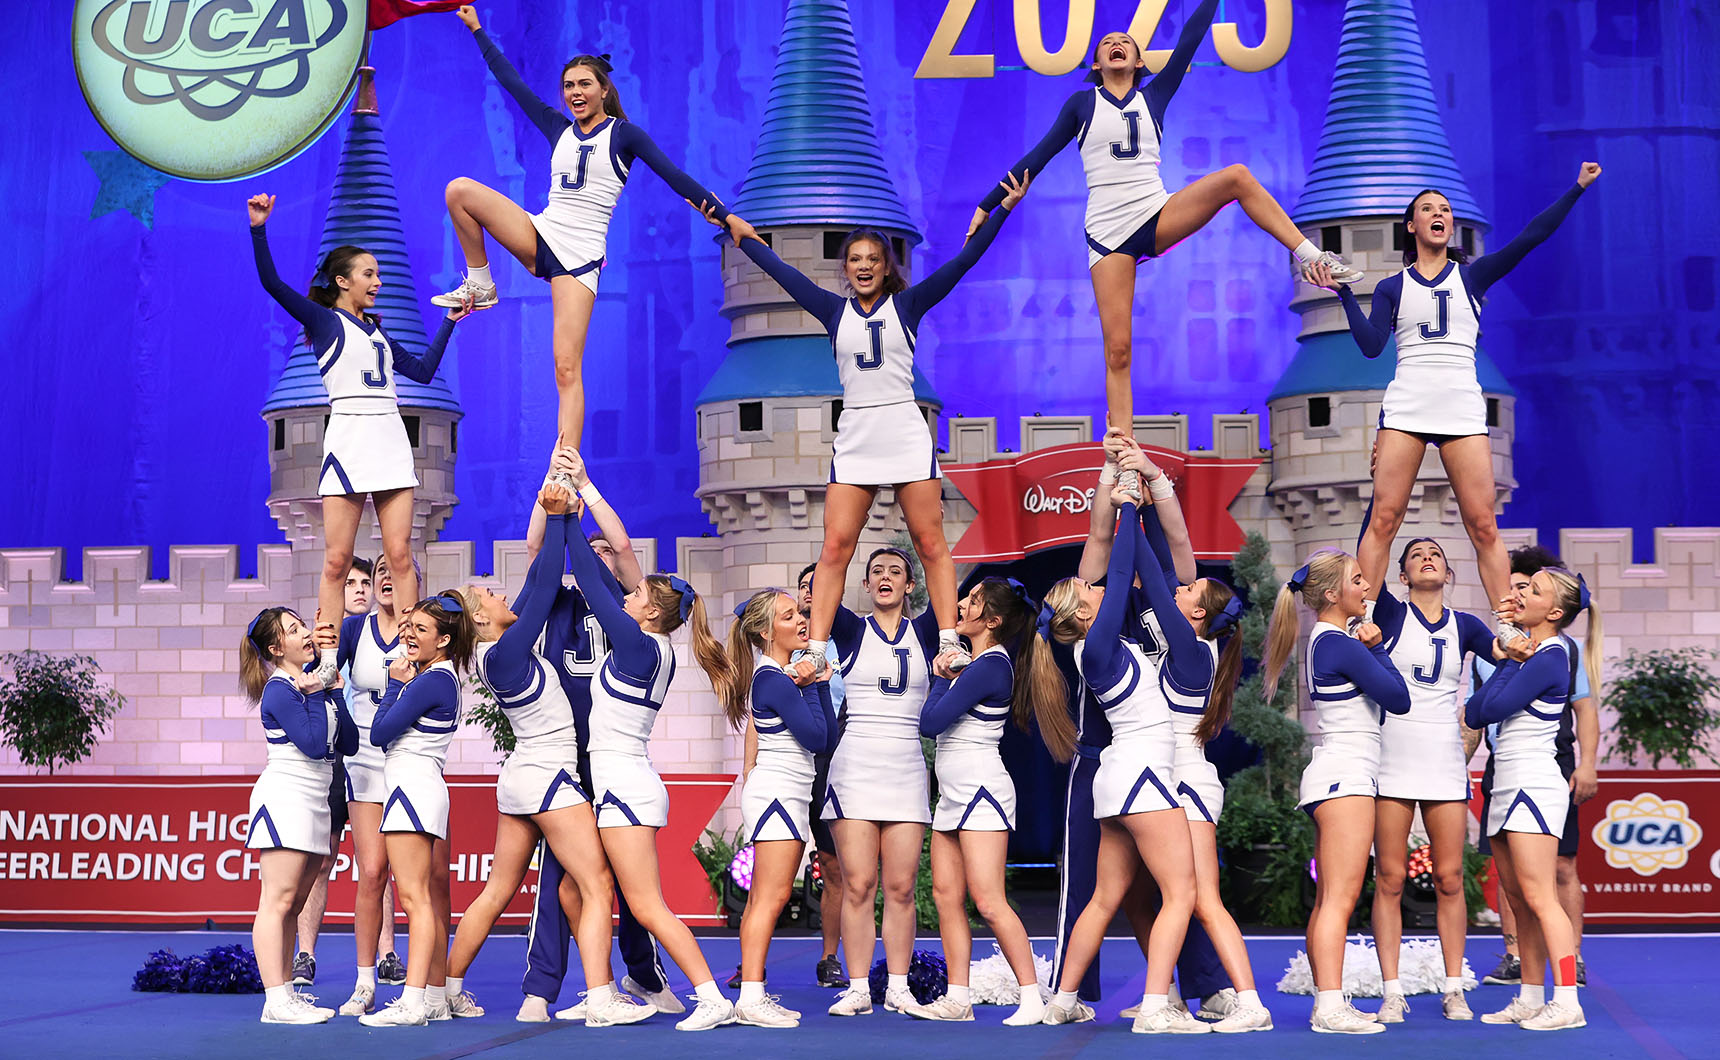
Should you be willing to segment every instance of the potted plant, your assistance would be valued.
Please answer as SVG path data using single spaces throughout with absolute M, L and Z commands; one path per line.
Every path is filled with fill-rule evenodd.
M 17 751 L 23 764 L 46 768 L 51 775 L 59 767 L 82 761 L 90 754 L 103 732 L 125 702 L 116 689 L 99 683 L 100 667 L 89 656 L 59 656 L 28 650 L 0 657 L 0 664 L 13 673 L 10 679 L 0 680 L 0 739 Z
M 1651 768 L 1656 768 L 1666 759 L 1683 769 L 1695 768 L 1698 754 L 1714 762 L 1714 757 L 1704 749 L 1704 741 L 1720 724 L 1720 712 L 1709 704 L 1720 694 L 1720 682 L 1711 665 L 1716 653 L 1707 648 L 1691 647 L 1643 652 L 1632 651 L 1617 665 L 1622 673 L 1604 697 L 1605 705 L 1617 713 L 1613 747 L 1619 755 L 1634 765 L 1640 757 Z

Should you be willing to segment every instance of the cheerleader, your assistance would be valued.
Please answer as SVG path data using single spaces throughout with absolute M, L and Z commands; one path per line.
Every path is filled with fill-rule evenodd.
M 832 628 L 832 643 L 842 664 L 846 700 L 841 735 L 831 758 L 829 784 L 821 815 L 830 822 L 842 867 L 844 895 L 841 913 L 842 944 L 849 985 L 827 1011 L 836 1016 L 862 1015 L 873 1011 L 868 979 L 878 934 L 876 896 L 882 879 L 882 928 L 887 973 L 885 1007 L 898 1012 L 913 1002 L 907 984 L 916 928 L 915 892 L 926 826 L 931 823 L 928 778 L 920 734 L 920 714 L 930 688 L 930 661 L 937 653 L 937 619 L 931 611 L 909 619 L 906 605 L 914 587 L 913 564 L 908 554 L 894 548 L 879 548 L 869 556 L 862 587 L 872 603 L 872 612 L 864 618 L 839 605 Z
M 1502 881 L 1517 916 L 1522 978 L 1518 996 L 1503 1010 L 1481 1016 L 1483 1023 L 1513 1023 L 1530 1030 L 1562 1030 L 1587 1025 L 1577 997 L 1575 937 L 1571 923 L 1558 898 L 1556 883 L 1557 848 L 1569 802 L 1569 787 L 1557 760 L 1555 746 L 1561 719 L 1575 678 L 1576 664 L 1564 632 L 1582 610 L 1590 610 L 1585 648 L 1590 687 L 1598 687 L 1601 617 L 1581 577 L 1551 566 L 1533 575 L 1527 590 L 1514 599 L 1513 623 L 1527 634 L 1528 660 L 1513 652 L 1467 703 L 1465 721 L 1473 729 L 1499 724 L 1493 752 L 1498 762 L 1485 828 Z M 1544 999 L 1545 970 L 1550 958 L 1555 982 L 1552 1000 Z
M 615 208 L 635 162 L 641 161 L 690 202 L 712 210 L 737 241 L 753 232 L 751 226 L 722 206 L 718 198 L 670 162 L 653 140 L 625 115 L 607 56 L 579 55 L 568 61 L 560 75 L 560 95 L 571 117 L 536 95 L 482 28 L 474 7 L 466 4 L 456 12 L 476 39 L 492 75 L 551 144 L 551 172 L 546 208 L 532 215 L 501 193 L 465 176 L 449 182 L 444 197 L 468 269 L 460 286 L 431 300 L 439 306 L 481 309 L 497 305 L 498 295 L 489 265 L 486 232 L 535 276 L 550 283 L 554 319 L 553 344 L 560 438 L 567 446 L 579 446 L 585 407 L 581 363 L 600 272 L 605 264 L 606 234 Z
M 1437 894 L 1437 923 L 1445 971 L 1441 1011 L 1448 1020 L 1473 1019 L 1463 993 L 1462 969 L 1468 913 L 1463 892 L 1463 860 L 1468 820 L 1469 777 L 1457 707 L 1465 654 L 1491 659 L 1495 637 L 1476 616 L 1452 611 L 1443 604 L 1451 569 L 1441 546 L 1430 538 L 1416 538 L 1405 547 L 1399 557 L 1399 580 L 1410 590 L 1407 603 L 1388 592 L 1381 592 L 1373 614 L 1392 662 L 1405 681 L 1411 705 L 1407 714 L 1388 715 L 1383 724 L 1375 831 L 1375 888 L 1372 923 L 1384 987 L 1378 1023 L 1401 1023 L 1409 1008 L 1398 977 L 1408 837 L 1418 805 L 1429 835 Z
M 1029 182 L 1025 175 L 1019 183 L 1012 179 L 1000 205 L 954 257 L 917 284 L 907 285 L 889 239 L 873 228 L 849 232 L 839 250 L 845 282 L 854 297 L 845 299 L 823 288 L 781 259 L 756 235 L 739 243 L 744 252 L 825 328 L 831 338 L 843 395 L 843 411 L 834 442 L 831 476 L 825 499 L 825 536 L 814 579 L 809 651 L 814 666 L 823 666 L 836 610 L 845 590 L 847 568 L 879 487 L 892 485 L 926 574 L 928 591 L 940 628 L 939 652 L 949 652 L 956 671 L 969 662 L 953 628 L 957 596 L 955 571 L 943 529 L 942 486 L 933 437 L 913 394 L 915 340 L 925 313 L 945 298 L 990 245 L 1011 210 L 1027 192 Z
M 1307 688 L 1317 710 L 1321 740 L 1301 778 L 1299 806 L 1311 815 L 1316 833 L 1316 898 L 1305 937 L 1317 994 L 1310 1026 L 1319 1033 L 1369 1034 L 1384 1031 L 1384 1025 L 1350 1005 L 1341 988 L 1346 928 L 1359 896 L 1374 832 L 1374 801 L 1378 792 L 1383 721 L 1387 714 L 1405 714 L 1411 706 L 1406 684 L 1385 648 L 1379 626 L 1364 621 L 1348 634 L 1348 622 L 1362 617 L 1369 586 L 1354 558 L 1338 550 L 1327 549 L 1316 552 L 1278 592 L 1267 635 L 1263 696 L 1271 703 L 1299 630 L 1296 598 L 1317 614 L 1306 651 Z
M 1380 280 L 1373 290 L 1371 311 L 1365 315 L 1348 286 L 1352 281 L 1319 263 L 1307 271 L 1306 281 L 1338 292 L 1357 343 L 1366 357 L 1377 357 L 1395 337 L 1398 369 L 1384 396 L 1376 445 L 1371 514 L 1357 551 L 1363 575 L 1373 586 L 1382 586 L 1392 544 L 1398 532 L 1427 446 L 1436 445 L 1452 486 L 1465 527 L 1478 556 L 1480 578 L 1490 601 L 1500 601 L 1509 594 L 1507 551 L 1499 537 L 1494 509 L 1496 494 L 1485 404 L 1474 370 L 1481 298 L 1534 248 L 1549 237 L 1602 170 L 1597 163 L 1583 163 L 1576 184 L 1501 249 L 1470 262 L 1461 247 L 1450 246 L 1456 223 L 1446 196 L 1431 188 L 1417 194 L 1404 211 L 1404 271 Z
M 1065 763 L 1073 756 L 1074 731 L 1065 707 L 1066 688 L 1049 651 L 1036 634 L 1038 607 L 1018 581 L 991 576 L 976 584 L 962 603 L 957 631 L 972 644 L 973 661 L 957 675 L 952 665 L 957 651 L 946 647 L 933 662 L 934 681 L 922 711 L 920 733 L 935 740 L 939 799 L 932 821 L 931 858 L 933 889 L 949 982 L 945 995 L 925 1005 L 909 1004 L 904 1009 L 916 1018 L 951 1021 L 973 1020 L 969 983 L 972 937 L 967 918 L 967 897 L 990 927 L 1020 986 L 1020 1007 L 1003 1021 L 1006 1026 L 1034 1026 L 1044 1016 L 1031 942 L 1005 894 L 1005 863 L 1009 834 L 1015 827 L 1016 790 L 998 750 L 1005 723 L 1011 716 L 1024 732 L 1034 719 L 1052 756 Z
M 577 583 L 588 588 L 587 600 L 609 643 L 592 686 L 589 748 L 599 835 L 620 889 L 635 917 L 663 945 L 694 986 L 695 1010 L 676 1025 L 679 1030 L 702 1031 L 734 1021 L 734 1006 L 720 993 L 693 934 L 669 909 L 662 897 L 655 836 L 668 821 L 668 793 L 648 757 L 649 738 L 676 667 L 668 635 L 687 625 L 694 658 L 710 680 L 719 701 L 727 702 L 736 677 L 723 648 L 709 632 L 704 603 L 687 582 L 675 575 L 651 574 L 624 597 L 603 589 L 603 565 L 583 534 L 570 534 L 572 567 Z M 575 480 L 581 499 L 593 510 L 608 504 L 581 471 Z
M 470 669 L 475 640 L 474 622 L 457 592 L 447 592 L 422 600 L 406 615 L 400 633 L 405 652 L 389 664 L 387 688 L 374 714 L 371 743 L 385 749 L 384 778 L 388 792 L 381 825 L 396 886 L 407 915 L 410 936 L 406 985 L 401 996 L 383 1010 L 359 1017 L 362 1024 L 379 1027 L 416 1025 L 472 1014 L 469 994 L 446 994 L 449 895 L 446 873 L 449 794 L 443 777 L 447 752 L 460 718 L 461 675 Z
M 1284 210 L 1242 163 L 1208 174 L 1172 194 L 1165 189 L 1160 173 L 1164 115 L 1215 15 L 1219 0 L 1202 0 L 1188 19 L 1162 71 L 1143 84 L 1147 71 L 1140 45 L 1126 32 L 1107 33 L 1095 47 L 1089 79 L 1095 85 L 1069 96 L 1047 134 L 1006 176 L 1010 181 L 1039 173 L 1070 141 L 1076 141 L 1089 188 L 1084 231 L 1104 344 L 1109 421 L 1132 435 L 1133 403 L 1130 377 L 1133 303 L 1138 262 L 1160 255 L 1210 222 L 1227 205 L 1236 201 L 1253 222 L 1292 251 L 1300 267 L 1323 262 L 1345 283 L 1360 280 L 1362 275 L 1336 254 L 1320 251 L 1303 236 Z M 970 225 L 971 236 L 1005 195 L 1006 184 L 999 183 L 981 200 Z
M 404 599 L 415 599 L 418 588 L 410 547 L 416 479 L 411 445 L 398 410 L 393 372 L 424 385 L 432 381 L 456 322 L 469 313 L 469 305 L 454 303 L 423 355 L 412 355 L 391 338 L 371 312 L 381 283 L 376 258 L 363 248 L 341 245 L 324 256 L 308 298 L 292 289 L 279 278 L 268 244 L 265 225 L 275 206 L 275 195 L 253 195 L 247 203 L 256 268 L 263 287 L 305 330 L 307 342 L 316 351 L 319 371 L 331 402 L 317 489 L 322 498 L 325 550 L 318 596 L 319 615 L 343 614 L 344 579 L 352 565 L 354 544 L 367 493 L 373 500 L 385 557 L 396 574 Z M 338 672 L 335 644 L 322 652 L 317 675 L 327 686 Z
M 805 649 L 808 627 L 792 596 L 774 588 L 755 593 L 737 609 L 726 651 L 733 675 L 723 707 L 736 732 L 746 729 L 749 712 L 757 737 L 756 762 L 745 778 L 741 798 L 745 837 L 755 851 L 754 873 L 740 927 L 742 978 L 733 1020 L 744 1025 L 779 1028 L 798 1026 L 800 1013 L 785 1008 L 764 991 L 766 957 L 775 925 L 789 899 L 810 831 L 811 796 L 815 770 L 814 756 L 828 751 L 835 740 L 837 722 L 829 687 L 830 668 L 815 673 L 808 661 L 789 663 L 792 653 Z
M 314 998 L 293 991 L 289 944 L 295 921 L 331 847 L 327 792 L 335 756 L 356 750 L 357 731 L 337 690 L 326 690 L 315 676 L 304 672 L 318 655 L 312 632 L 291 609 L 276 607 L 263 610 L 251 621 L 241 646 L 240 684 L 250 700 L 260 705 L 260 716 L 268 747 L 268 762 L 251 790 L 246 848 L 259 851 L 261 893 L 252 936 L 266 996 L 260 1020 L 265 1023 L 310 1024 L 326 1022 L 335 1011 L 314 1006 Z
M 1137 558 L 1146 556 L 1134 495 L 1117 488 L 1111 495 L 1119 510 L 1119 522 L 1107 572 L 1107 589 L 1076 578 L 1063 579 L 1047 595 L 1050 636 L 1074 647 L 1076 665 L 1086 687 L 1104 709 L 1112 740 L 1101 752 L 1092 783 L 1093 816 L 1102 822 L 1094 892 L 1071 930 L 1057 994 L 1043 1016 L 1048 1025 L 1093 1020 L 1095 1012 L 1077 999 L 1080 983 L 1143 860 L 1158 884 L 1163 903 L 1149 936 L 1146 990 L 1132 1029 L 1138 1033 L 1207 1033 L 1211 1029 L 1168 1001 L 1173 967 L 1195 906 L 1196 878 L 1188 822 L 1173 790 L 1175 745 L 1167 703 L 1152 687 L 1158 668 L 1138 644 L 1122 636 L 1130 607 L 1129 586 L 1137 573 Z M 1165 598 L 1170 592 L 1158 571 L 1144 572 L 1143 582 L 1158 578 Z
M 377 610 L 344 619 L 338 636 L 337 663 L 348 676 L 350 709 L 359 734 L 357 752 L 345 758 L 347 810 L 352 827 L 357 879 L 354 913 L 357 977 L 353 993 L 338 1013 L 357 1017 L 373 1010 L 379 972 L 378 952 L 387 949 L 381 966 L 400 965 L 393 951 L 393 897 L 385 842 L 380 829 L 387 792 L 384 776 L 384 753 L 370 739 L 375 713 L 388 683 L 388 666 L 403 653 L 392 578 L 385 557 L 379 557 L 373 568 Z

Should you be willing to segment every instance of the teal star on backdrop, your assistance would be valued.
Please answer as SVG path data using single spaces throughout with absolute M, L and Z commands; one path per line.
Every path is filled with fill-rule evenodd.
M 120 209 L 129 212 L 147 228 L 152 228 L 155 192 L 174 178 L 142 163 L 122 150 L 90 150 L 82 152 L 101 183 L 89 216 L 95 218 Z

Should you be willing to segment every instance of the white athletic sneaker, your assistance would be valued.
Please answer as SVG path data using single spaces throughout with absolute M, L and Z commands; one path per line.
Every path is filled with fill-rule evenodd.
M 1346 1004 L 1323 1016 L 1317 1011 L 1310 1016 L 1310 1023 L 1312 1030 L 1318 1033 L 1353 1034 L 1365 1035 L 1385 1032 L 1385 1025 L 1364 1018 L 1364 1014 Z
M 1213 1032 L 1224 1034 L 1271 1030 L 1273 1026 L 1270 1013 L 1264 1005 L 1246 1005 L 1238 1004 L 1223 1018 L 1211 1024 Z
M 624 993 L 614 992 L 604 999 L 594 1003 L 588 1000 L 577 1007 L 583 1010 L 585 1023 L 589 1027 L 615 1026 L 636 1023 L 655 1015 L 659 1010 L 650 1004 L 642 1003 Z
M 651 1006 L 658 1012 L 671 1015 L 686 1012 L 686 1005 L 666 985 L 661 991 L 648 991 L 629 975 L 624 975 L 619 988 Z
M 1234 988 L 1225 988 L 1201 1000 L 1199 1010 L 1196 1014 L 1198 1018 L 1214 1022 L 1221 1021 L 1238 1010 L 1241 1005 L 1240 997 Z
M 463 990 L 448 997 L 448 1007 L 453 1018 L 471 1018 L 482 1017 L 485 1013 L 485 1009 L 478 1005 L 470 991 Z
M 1456 1021 L 1469 1021 L 1474 1019 L 1474 1014 L 1468 1005 L 1462 990 L 1445 993 L 1442 998 L 1442 1012 L 1445 1019 Z
M 827 1010 L 830 1016 L 854 1016 L 873 1013 L 873 1007 L 869 991 L 864 983 L 847 988 L 841 992 L 835 1002 Z
M 534 995 L 526 995 L 515 1018 L 517 1022 L 534 1023 L 549 1022 L 551 1018 L 548 1010 L 549 1004 L 548 999 Z
M 1377 1013 L 1372 1013 L 1363 1011 L 1356 1008 L 1350 998 L 1346 995 L 1345 1000 L 1345 1005 L 1353 1016 L 1367 1022 L 1379 1022 Z
M 1132 1020 L 1140 1015 L 1142 1004 L 1138 1002 L 1135 1004 L 1125 1008 L 1119 1012 L 1119 1018 Z
M 938 998 L 926 1005 L 910 1004 L 905 1010 L 908 1015 L 919 1019 L 939 1021 L 962 1021 L 971 1022 L 974 1018 L 972 1005 L 956 1003 L 946 995 Z
M 1580 1005 L 1562 1004 L 1558 1002 L 1549 1002 L 1536 1014 L 1523 1020 L 1518 1025 L 1524 1029 L 1535 1031 L 1549 1031 L 1580 1028 L 1586 1026 L 1586 1019 Z
M 1375 1015 L 1376 1021 L 1380 1023 L 1402 1023 L 1406 1014 L 1411 1010 L 1404 994 L 1386 994 L 1380 1008 Z
M 676 1029 L 682 1031 L 704 1031 L 735 1022 L 735 1008 L 727 998 L 701 999 L 691 994 L 690 999 L 695 1001 L 693 1012 L 676 1024 Z
M 1073 1006 L 1066 1008 L 1060 1006 L 1054 1001 L 1048 1003 L 1041 1023 L 1047 1025 L 1057 1025 L 1092 1021 L 1095 1017 L 1094 1009 L 1078 999 Z
M 1205 1034 L 1213 1032 L 1213 1026 L 1196 1019 L 1185 1010 L 1168 1005 L 1152 1013 L 1138 1014 L 1133 1021 L 1130 1031 L 1141 1034 Z
M 1129 495 L 1132 501 L 1138 506 L 1143 500 L 1140 475 L 1138 471 L 1130 469 L 1119 472 L 1117 485 L 1118 489 Z
M 453 1016 L 450 1003 L 446 1000 L 439 1003 L 433 1002 L 427 1000 L 424 1009 L 426 1020 L 432 1022 L 452 1021 Z
M 887 1011 L 904 1012 L 912 1005 L 917 1002 L 910 991 L 906 988 L 898 988 L 893 990 L 887 989 L 884 1006 Z
M 733 1006 L 733 1022 L 744 1025 L 767 1028 L 790 1028 L 799 1026 L 798 1014 L 783 1008 L 775 995 L 765 995 L 762 999 L 746 1003 L 738 1003 Z
M 499 299 L 495 284 L 482 285 L 475 283 L 469 278 L 463 278 L 461 284 L 449 292 L 434 296 L 431 300 L 433 305 L 445 308 L 459 308 L 470 298 L 473 311 L 494 307 Z
M 293 1025 L 311 1025 L 326 1022 L 327 1018 L 318 1014 L 318 1009 L 296 1003 L 290 1000 L 279 1003 L 265 1002 L 260 1019 L 262 1023 Z
M 370 985 L 357 985 L 349 999 L 338 1009 L 338 1014 L 344 1016 L 361 1016 L 373 1010 L 376 988 Z
M 334 1009 L 316 1005 L 317 997 L 307 992 L 299 991 L 293 991 L 290 995 L 290 999 L 293 1003 L 307 1008 L 324 1020 L 332 1018 L 337 1013 Z
M 555 1019 L 561 1021 L 582 1022 L 587 1019 L 588 1007 L 588 1001 L 582 993 L 582 1000 L 574 1006 L 560 1010 L 555 1013 Z
M 1514 997 L 1505 1009 L 1481 1015 L 1480 1022 L 1490 1024 L 1519 1024 L 1538 1013 L 1542 1006 L 1536 1006 L 1524 1001 L 1520 996 Z
M 955 654 L 950 658 L 949 665 L 952 672 L 959 673 L 972 663 L 972 656 L 965 650 L 955 645 Z
M 373 1027 L 415 1026 L 426 1026 L 428 1021 L 425 1008 L 421 1005 L 409 1004 L 403 996 L 395 999 L 381 1010 L 359 1017 L 359 1022 L 363 1025 Z
M 1365 274 L 1335 252 L 1325 251 L 1314 261 L 1305 266 L 1299 266 L 1299 273 L 1304 276 L 1314 265 L 1325 265 L 1330 269 L 1334 282 L 1346 284 L 1353 284 L 1361 281 Z

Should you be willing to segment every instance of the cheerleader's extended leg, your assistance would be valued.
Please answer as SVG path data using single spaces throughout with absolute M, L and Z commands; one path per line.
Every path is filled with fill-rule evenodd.
M 1342 796 L 1319 803 L 1312 811 L 1316 829 L 1316 896 L 1305 939 L 1317 993 L 1341 992 L 1343 961 L 1347 927 L 1362 888 L 1369 851 L 1373 842 L 1375 799 L 1364 796 Z
M 1282 207 L 1245 165 L 1239 163 L 1200 177 L 1171 195 L 1158 215 L 1154 253 L 1161 255 L 1183 239 L 1202 229 L 1227 205 L 1235 201 L 1257 226 L 1295 253 L 1307 240 Z
M 1509 592 L 1509 559 L 1498 529 L 1495 512 L 1496 486 L 1493 470 L 1491 443 L 1488 435 L 1480 434 L 1457 438 L 1444 442 L 1438 449 L 1458 503 L 1461 518 L 1478 558 L 1479 576 L 1492 607 Z
M 991 928 L 1001 951 L 1015 974 L 1020 988 L 1020 1001 L 1017 1011 L 1003 1021 L 1008 1026 L 1038 1025 L 1045 1009 L 1038 990 L 1037 973 L 1032 945 L 1018 915 L 1008 901 L 1005 892 L 1005 864 L 1010 833 L 998 831 L 963 831 L 956 833 L 961 850 L 968 890 L 980 915 Z M 960 970 L 960 985 L 968 986 L 970 965 L 964 964 Z M 958 974 L 952 968 L 949 981 L 956 983 Z
M 420 599 L 416 568 L 413 562 L 411 543 L 414 508 L 414 491 L 411 487 L 372 494 L 372 499 L 377 513 L 378 525 L 385 557 L 393 580 L 395 600 L 414 604 Z
M 1357 548 L 1357 562 L 1369 586 L 1369 599 L 1376 599 L 1385 580 L 1392 546 L 1405 516 L 1408 502 L 1427 445 L 1419 436 L 1383 427 L 1377 433 L 1371 509 Z
M 942 479 L 929 479 L 896 486 L 896 494 L 904 519 L 925 573 L 927 591 L 932 609 L 937 618 L 940 631 L 954 629 L 957 616 L 957 586 L 954 564 L 943 529 Z
M 1402 898 L 1407 874 L 1407 844 L 1415 808 L 1414 802 L 1382 797 L 1375 802 L 1374 860 L 1375 891 L 1372 908 L 1372 925 L 1382 980 L 1389 983 L 1398 980 L 1402 929 Z
M 753 876 L 740 926 L 741 964 L 741 993 L 736 1005 L 737 1022 L 751 1026 L 787 1028 L 797 1026 L 800 1014 L 782 1007 L 764 993 L 765 968 L 772 934 L 780 915 L 790 899 L 796 874 L 805 850 L 805 842 L 794 839 L 754 841 L 755 860 Z
M 450 182 L 445 189 L 445 200 L 453 227 L 467 266 L 467 277 L 459 289 L 432 300 L 438 305 L 457 306 L 469 298 L 477 309 L 495 305 L 497 300 L 495 285 L 490 275 L 485 233 L 495 237 L 500 244 L 530 271 L 536 264 L 537 232 L 529 214 L 505 195 L 469 178 L 461 177 Z
M 553 314 L 552 344 L 558 404 L 557 424 L 559 437 L 558 445 L 580 448 L 585 410 L 582 369 L 583 354 L 595 297 L 594 291 L 572 275 L 558 275 L 550 280 Z
M 1101 329 L 1106 371 L 1106 407 L 1110 425 L 1123 431 L 1126 437 L 1133 437 L 1132 352 L 1132 315 L 1136 281 L 1136 260 L 1127 254 L 1113 253 L 1103 257 L 1090 268 L 1090 277 L 1094 291 Z
M 825 498 L 825 534 L 812 586 L 812 606 L 809 618 L 809 637 L 814 642 L 827 642 L 837 609 L 844 594 L 846 574 L 869 510 L 877 492 L 877 488 L 833 482 L 827 486 Z
M 312 622 L 337 623 L 344 613 L 344 587 L 347 574 L 351 570 L 357 531 L 363 513 L 364 495 L 326 495 L 321 498 L 325 540 L 324 559 L 317 595 L 317 616 Z M 325 653 L 324 663 L 332 669 L 334 652 Z M 416 597 L 396 595 L 396 599 L 405 599 L 416 603 Z
M 531 856 L 541 834 L 530 818 L 501 813 L 498 817 L 492 864 L 484 889 L 466 908 L 447 959 L 447 974 L 456 980 L 463 979 L 496 921 L 519 890 L 528 869 Z

